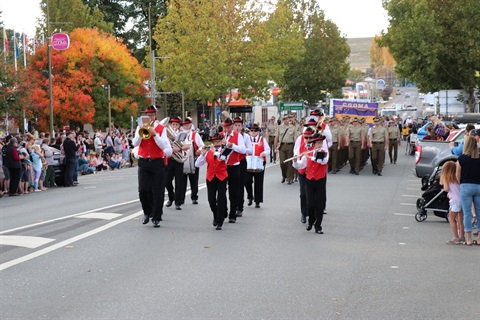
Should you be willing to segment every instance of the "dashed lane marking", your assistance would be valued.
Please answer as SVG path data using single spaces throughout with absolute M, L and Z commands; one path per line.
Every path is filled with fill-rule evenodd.
M 400 205 L 411 206 L 416 206 L 416 204 L 412 203 L 400 203 Z
M 1 235 L 0 238 L 0 245 L 5 245 L 21 247 L 32 248 L 36 248 L 43 245 L 55 240 L 56 239 L 45 238 L 41 237 L 25 236 L 5 235 Z
M 410 216 L 414 217 L 416 215 L 412 214 L 400 213 L 394 213 L 394 215 L 403 216 Z
M 122 214 L 114 213 L 94 212 L 93 213 L 83 214 L 85 215 L 76 216 L 75 218 L 95 219 L 108 220 L 112 220 L 120 216 L 122 216 Z

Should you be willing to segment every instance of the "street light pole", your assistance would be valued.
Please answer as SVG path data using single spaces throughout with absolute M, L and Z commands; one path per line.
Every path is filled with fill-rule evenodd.
M 48 60 L 48 67 L 49 89 L 49 97 L 50 119 L 50 132 L 53 138 L 55 136 L 54 133 L 53 111 L 53 105 L 52 76 L 51 71 L 52 73 L 51 60 L 51 46 L 50 31 L 49 10 L 49 4 L 48 0 L 46 1 L 47 9 L 47 38 L 48 44 L 47 42 Z
M 111 95 L 110 86 L 109 83 L 107 88 L 108 94 L 108 111 L 109 131 L 112 127 L 111 114 Z

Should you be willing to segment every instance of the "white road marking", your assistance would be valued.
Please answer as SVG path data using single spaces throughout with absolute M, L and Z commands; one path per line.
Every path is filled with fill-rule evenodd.
M 94 189 L 97 187 L 95 186 L 91 186 L 87 187 L 84 187 L 84 189 Z
M 406 245 L 406 243 L 399 243 L 399 245 Z
M 403 216 L 410 216 L 414 217 L 415 215 L 416 214 L 412 214 L 400 213 L 394 213 L 394 215 Z
M 96 234 L 111 228 L 119 224 L 129 220 L 136 217 L 143 215 L 143 211 L 139 211 L 121 219 L 116 220 L 98 228 L 92 230 L 60 242 L 48 247 L 24 256 L 16 259 L 11 260 L 7 262 L 0 264 L 0 271 L 1 271 L 16 265 L 30 260 L 48 253 L 71 244 L 75 242 Z
M 400 267 L 396 266 L 391 266 L 391 269 L 398 269 Z
M 116 218 L 120 216 L 122 216 L 122 214 L 114 213 L 92 212 L 94 213 L 83 214 L 85 215 L 76 216 L 75 218 L 97 219 L 107 220 L 111 220 Z
M 400 205 L 411 206 L 416 206 L 416 204 L 408 203 L 400 203 Z
M 401 229 L 405 229 L 405 230 L 410 228 L 408 227 L 404 227 Z
M 0 245 L 7 245 L 21 247 L 32 248 L 36 248 L 43 245 L 55 240 L 56 239 L 45 238 L 41 237 L 25 236 L 5 235 L 1 235 L 0 238 Z

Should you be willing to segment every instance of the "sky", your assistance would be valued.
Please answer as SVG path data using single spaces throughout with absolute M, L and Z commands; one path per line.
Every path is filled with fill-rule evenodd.
M 334 22 L 339 28 L 342 34 L 348 38 L 372 37 L 384 30 L 388 27 L 388 20 L 386 12 L 382 7 L 382 0 L 317 0 L 320 6 L 324 11 L 327 18 Z M 24 32 L 29 36 L 33 36 L 35 32 L 36 19 L 42 15 L 39 6 L 40 0 L 0 0 L 0 11 L 2 11 L 2 15 L 0 19 L 4 21 L 4 26 L 9 29 L 14 29 L 18 32 Z

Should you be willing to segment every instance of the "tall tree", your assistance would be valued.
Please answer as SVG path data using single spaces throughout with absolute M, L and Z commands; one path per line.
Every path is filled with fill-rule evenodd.
M 449 1 L 427 0 L 408 1 L 398 0 L 384 0 L 383 4 L 390 17 L 390 25 L 380 44 L 388 47 L 397 64 L 396 71 L 400 76 L 407 77 L 416 83 L 422 92 L 432 92 L 445 89 L 464 89 L 467 93 L 468 111 L 473 113 L 475 102 L 474 90 L 480 85 L 480 78 L 475 76 L 476 71 L 480 69 L 480 0 L 465 0 Z
M 146 104 L 144 81 L 148 76 L 148 72 L 140 66 L 137 60 L 131 56 L 126 46 L 110 35 L 94 29 L 79 28 L 70 33 L 71 45 L 69 49 L 64 51 L 52 51 L 53 101 L 55 124 L 66 125 L 93 123 L 100 128 L 107 125 L 108 102 L 107 93 L 104 89 L 108 84 L 111 88 L 111 100 L 112 118 L 117 125 L 130 127 L 130 116 L 135 116 L 140 108 Z M 33 56 L 29 73 L 34 80 L 31 98 L 34 111 L 43 115 L 40 119 L 40 127 L 45 129 L 48 125 L 49 103 L 48 82 L 43 71 L 47 69 L 47 63 L 46 44 L 37 50 L 37 54 Z
M 220 99 L 222 107 L 228 107 L 227 92 L 238 89 L 244 97 L 256 95 L 261 96 L 265 94 L 271 75 L 267 49 L 269 41 L 269 36 L 262 22 L 265 13 L 255 1 L 245 0 L 214 0 L 210 1 L 196 0 L 173 0 L 169 2 L 168 13 L 165 17 L 160 19 L 156 27 L 154 38 L 158 44 L 158 55 L 170 57 L 157 64 L 158 74 L 162 80 L 161 88 L 166 91 L 185 91 L 188 98 L 213 101 Z
M 295 14 L 302 25 L 304 45 L 305 50 L 300 60 L 292 60 L 287 69 L 284 76 L 287 84 L 283 94 L 285 98 L 292 100 L 306 100 L 312 105 L 325 97 L 325 91 L 334 91 L 340 89 L 345 83 L 349 69 L 349 65 L 347 59 L 350 53 L 350 49 L 345 38 L 341 35 L 337 26 L 325 17 L 323 12 L 314 0 L 297 0 L 291 2 Z
M 372 40 L 372 44 L 370 48 L 370 54 L 371 66 L 374 70 L 374 74 L 375 78 L 380 78 L 393 80 L 394 76 L 395 61 L 392 55 L 389 51 L 387 47 L 383 47 L 378 44 L 381 42 L 381 36 L 376 35 Z
M 82 0 L 48 0 L 49 9 L 50 31 L 52 32 L 57 31 L 70 32 L 77 28 L 91 28 L 95 27 L 106 32 L 113 32 L 113 24 L 105 22 L 103 13 L 97 8 L 91 9 L 82 2 Z M 43 15 L 39 22 L 39 32 L 42 34 L 46 34 L 47 4 L 47 0 L 41 0 L 41 4 L 40 4 Z

